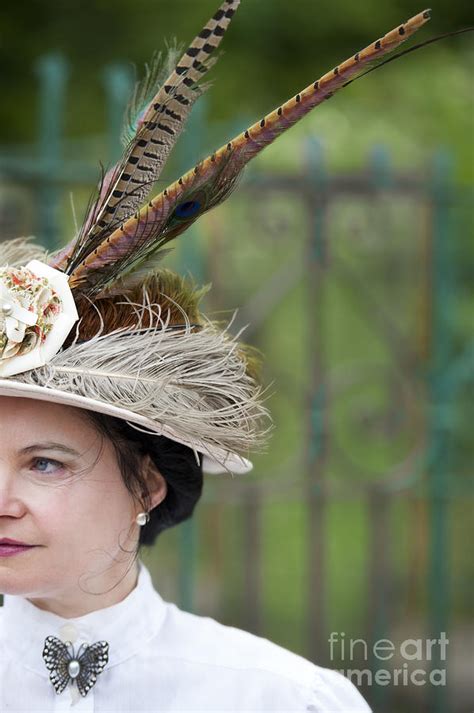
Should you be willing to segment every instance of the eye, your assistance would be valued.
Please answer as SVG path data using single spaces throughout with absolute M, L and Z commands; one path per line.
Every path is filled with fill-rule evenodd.
M 63 464 L 57 461 L 43 457 L 39 457 L 32 460 L 35 465 L 40 467 L 35 468 L 40 472 L 48 474 L 56 472 L 60 470 L 65 466 Z M 53 464 L 59 467 L 52 470 L 48 470 L 42 467 L 45 464 Z

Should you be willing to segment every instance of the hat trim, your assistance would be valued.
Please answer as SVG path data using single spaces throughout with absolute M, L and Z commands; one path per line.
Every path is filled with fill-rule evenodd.
M 28 398 L 75 407 L 97 412 L 119 418 L 128 422 L 133 428 L 134 424 L 149 429 L 151 438 L 155 435 L 162 435 L 174 441 L 185 445 L 203 455 L 203 472 L 210 474 L 220 474 L 228 472 L 239 475 L 250 472 L 254 466 L 251 461 L 237 454 L 212 445 L 206 445 L 197 440 L 186 439 L 176 434 L 173 429 L 166 425 L 150 419 L 144 416 L 99 400 L 47 387 L 16 381 L 12 379 L 0 379 L 0 395 L 23 398 Z

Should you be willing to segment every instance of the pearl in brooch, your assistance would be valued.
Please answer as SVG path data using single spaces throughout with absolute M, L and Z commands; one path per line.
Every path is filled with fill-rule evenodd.
M 68 670 L 69 676 L 73 679 L 77 677 L 79 675 L 81 667 L 79 661 L 78 661 L 74 659 L 69 662 L 68 666 Z

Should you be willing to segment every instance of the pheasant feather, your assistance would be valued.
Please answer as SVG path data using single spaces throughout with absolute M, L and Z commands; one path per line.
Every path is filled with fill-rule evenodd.
M 145 112 L 150 105 L 156 92 L 156 88 L 170 83 L 172 75 L 178 63 L 179 49 L 175 46 L 170 46 L 164 58 L 162 52 L 155 54 L 150 64 L 145 64 L 145 75 L 142 80 L 136 83 L 126 111 L 126 122 L 122 134 L 122 143 L 126 149 L 129 144 L 135 137 L 143 123 Z
M 153 255 L 158 255 L 163 245 L 186 230 L 198 217 L 227 198 L 242 170 L 249 161 L 291 126 L 365 70 L 371 64 L 396 48 L 429 20 L 430 15 L 427 9 L 391 31 L 330 71 L 201 162 L 161 193 L 113 232 L 81 262 L 67 268 L 71 276 L 70 284 L 87 292 L 98 294 L 112 286 L 116 280 L 130 274 L 137 268 L 143 268 Z
M 185 124 L 194 103 L 207 87 L 198 84 L 216 60 L 211 56 L 219 45 L 241 0 L 224 0 L 218 10 L 195 38 L 157 92 L 150 100 L 151 86 L 156 73 L 160 77 L 162 73 L 148 68 L 144 82 L 135 90 L 127 128 L 136 123 L 136 133 L 130 142 L 122 161 L 107 172 L 100 186 L 98 199 L 90 211 L 78 239 L 57 254 L 53 264 L 61 268 L 67 259 L 68 270 L 72 269 L 94 250 L 111 231 L 135 212 L 145 199 L 160 175 L 162 169 Z M 149 101 L 143 108 L 139 106 L 144 99 Z

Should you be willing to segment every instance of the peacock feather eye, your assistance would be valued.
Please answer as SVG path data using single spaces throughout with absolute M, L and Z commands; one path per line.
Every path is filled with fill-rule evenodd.
M 196 215 L 200 211 L 201 207 L 200 201 L 195 200 L 191 200 L 182 203 L 177 206 L 175 210 L 175 217 L 182 219 L 187 219 L 192 217 Z

